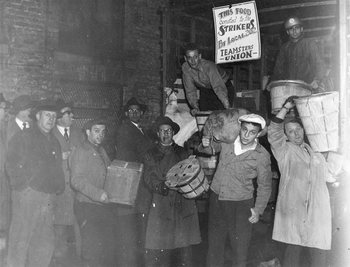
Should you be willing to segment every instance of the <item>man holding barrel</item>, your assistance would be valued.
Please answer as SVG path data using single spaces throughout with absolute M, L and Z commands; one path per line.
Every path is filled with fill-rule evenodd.
M 284 27 L 289 38 L 289 41 L 282 45 L 276 61 L 271 81 L 280 80 L 300 80 L 311 85 L 314 90 L 324 91 L 326 74 L 326 66 L 321 56 L 322 54 L 315 40 L 304 38 L 304 30 L 302 21 L 297 16 L 292 16 L 287 19 L 284 24 Z M 329 90 L 332 88 L 326 88 Z
M 191 245 L 200 243 L 201 239 L 199 229 L 198 213 L 194 199 L 185 199 L 178 191 L 168 189 L 165 182 L 167 173 L 174 165 L 188 157 L 189 153 L 183 148 L 174 143 L 173 137 L 180 129 L 179 125 L 171 120 L 170 118 L 161 116 L 157 118 L 155 125 L 158 137 L 158 144 L 148 151 L 146 155 L 145 166 L 145 173 L 144 178 L 149 188 L 152 192 L 152 201 L 149 214 L 146 235 L 146 266 L 163 266 L 161 267 L 171 266 L 171 260 L 176 250 L 179 252 L 180 257 L 176 266 L 192 266 L 192 260 Z
M 204 136 L 198 150 L 205 153 L 211 154 L 215 152 L 220 152 L 219 161 L 211 186 L 209 205 L 208 238 L 208 244 L 207 267 L 224 267 L 224 255 L 226 239 L 228 236 L 232 247 L 236 247 L 236 252 L 237 266 L 246 266 L 247 259 L 253 224 L 259 222 L 259 216 L 263 214 L 271 193 L 272 176 L 270 164 L 270 154 L 258 143 L 257 138 L 262 132 L 266 125 L 265 119 L 256 114 L 249 114 L 241 116 L 233 122 L 236 126 L 231 132 L 231 137 L 219 142 L 212 140 L 208 137 Z M 257 178 L 257 195 L 255 201 L 253 196 L 254 190 L 253 179 Z M 224 131 L 227 126 L 223 125 L 222 130 Z
M 312 148 L 304 142 L 304 129 L 300 120 L 295 118 L 285 118 L 290 109 L 294 107 L 294 100 L 297 96 L 293 96 L 288 98 L 282 108 L 276 116 L 272 118 L 271 124 L 268 128 L 268 139 L 271 145 L 272 152 L 276 159 L 281 173 L 272 239 L 287 244 L 283 262 L 283 266 L 301 266 L 299 261 L 302 250 L 307 250 L 311 257 L 311 266 L 327 266 L 326 257 L 327 257 L 326 250 L 331 250 L 331 230 L 332 226 L 331 215 L 330 199 L 326 181 L 333 181 L 324 157 L 321 153 L 314 152 Z
M 184 57 L 185 61 L 182 66 L 182 77 L 186 96 L 191 108 L 191 114 L 195 115 L 199 110 L 203 111 L 228 109 L 232 105 L 234 90 L 228 75 L 225 71 L 218 67 L 215 63 L 205 59 L 204 60 L 197 45 L 193 43 L 190 43 L 185 46 L 185 55 Z M 198 100 L 197 93 L 198 88 L 200 91 L 200 96 Z

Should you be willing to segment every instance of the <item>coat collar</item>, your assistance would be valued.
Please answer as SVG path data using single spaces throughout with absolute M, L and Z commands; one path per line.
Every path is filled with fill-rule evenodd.
M 307 162 L 309 163 L 311 159 L 314 154 L 314 153 L 310 146 L 304 142 L 304 143 L 299 146 L 294 144 L 290 142 L 287 143 L 289 143 L 291 148 L 294 150 L 295 154 L 305 162 Z

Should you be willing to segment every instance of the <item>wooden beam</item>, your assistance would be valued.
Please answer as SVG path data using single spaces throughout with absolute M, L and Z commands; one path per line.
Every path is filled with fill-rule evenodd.
M 328 0 L 330 1 L 325 1 L 311 2 L 294 4 L 286 5 L 281 5 L 273 7 L 260 9 L 260 11 L 258 8 L 258 13 L 264 13 L 277 11 L 289 9 L 300 8 L 306 7 L 323 6 L 336 5 L 338 1 L 334 0 Z
M 350 32 L 350 28 L 348 22 L 350 21 L 347 17 L 347 6 L 346 1 L 339 1 L 339 57 L 340 73 L 339 77 L 340 81 L 340 88 L 339 92 L 340 104 L 340 117 L 340 129 L 339 133 L 340 139 L 340 148 L 348 147 L 349 144 L 347 128 L 348 130 L 350 122 L 349 124 L 347 117 L 348 109 L 349 109 L 348 105 L 349 97 L 347 93 L 348 83 L 350 74 L 347 69 L 350 63 L 350 57 L 346 56 L 348 51 L 348 47 L 350 40 L 347 36 Z
M 302 21 L 306 21 L 319 20 L 330 19 L 334 19 L 337 17 L 334 15 L 330 15 L 328 16 L 317 16 L 305 18 L 302 18 Z M 283 21 L 279 20 L 281 21 L 277 21 L 269 23 L 259 24 L 260 28 L 266 28 L 266 27 L 282 25 L 284 23 L 284 19 Z

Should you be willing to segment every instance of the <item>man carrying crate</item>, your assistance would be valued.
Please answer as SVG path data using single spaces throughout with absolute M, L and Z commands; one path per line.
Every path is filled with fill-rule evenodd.
M 70 161 L 71 173 L 71 185 L 76 191 L 76 197 L 74 205 L 74 211 L 79 225 L 82 242 L 82 247 L 81 256 L 84 266 L 109 266 L 116 265 L 116 257 L 115 252 L 117 248 L 117 243 L 116 232 L 118 228 L 116 216 L 116 206 L 109 203 L 108 193 L 104 190 L 104 186 L 107 174 L 107 166 L 111 165 L 107 154 L 101 144 L 105 136 L 106 124 L 105 120 L 96 119 L 87 122 L 84 127 L 86 136 L 86 140 L 72 152 Z

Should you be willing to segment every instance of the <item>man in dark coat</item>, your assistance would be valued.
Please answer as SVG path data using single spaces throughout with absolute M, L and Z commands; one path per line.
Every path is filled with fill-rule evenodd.
M 121 246 L 120 256 L 124 265 L 127 266 L 136 266 L 141 259 L 143 259 L 145 229 L 146 225 L 149 206 L 151 199 L 151 194 L 145 185 L 143 180 L 141 180 L 139 186 L 135 207 L 131 207 L 119 205 L 118 210 L 120 229 L 120 241 L 123 246 Z M 145 131 L 145 130 L 141 128 L 140 123 L 142 116 L 146 110 L 146 106 L 137 101 L 136 98 L 131 98 L 127 103 L 124 108 L 126 119 L 119 129 L 116 140 L 116 159 L 131 162 L 143 163 L 143 159 L 146 151 L 152 146 L 152 141 Z
M 74 193 L 70 185 L 70 168 L 68 162 L 72 151 L 82 143 L 84 139 L 83 130 L 72 125 L 74 118 L 74 116 L 71 103 L 65 103 L 61 98 L 57 102 L 57 122 L 52 131 L 53 135 L 57 138 L 61 146 L 63 165 L 62 165 L 65 177 L 65 191 L 60 195 L 55 198 L 54 205 L 54 216 L 55 236 L 56 242 L 54 256 L 57 258 L 63 258 L 67 256 L 68 248 L 68 244 L 69 230 L 75 226 L 74 230 L 78 230 L 73 210 L 74 198 Z M 79 241 L 79 236 L 77 231 L 75 231 L 75 242 Z
M 52 201 L 54 196 L 64 191 L 64 176 L 62 168 L 62 155 L 59 142 L 53 135 L 51 131 L 55 125 L 56 117 L 56 107 L 51 101 L 43 100 L 38 105 L 33 112 L 36 122 L 31 128 L 19 132 L 12 137 L 9 143 L 6 164 L 6 169 L 8 173 L 12 190 L 12 218 L 9 235 L 9 244 L 7 262 L 7 267 L 24 267 L 49 266 L 54 248 L 53 215 L 53 205 Z
M 161 266 L 163 267 L 170 266 L 172 255 L 177 249 L 180 255 L 177 266 L 191 266 L 192 258 L 191 245 L 197 244 L 201 242 L 198 217 L 198 213 L 194 199 L 187 199 L 178 192 L 174 190 L 169 190 L 165 183 L 167 173 L 174 165 L 188 157 L 189 153 L 183 148 L 175 144 L 173 140 L 173 135 L 179 131 L 180 126 L 167 117 L 160 116 L 156 121 L 156 126 L 159 143 L 149 150 L 146 155 L 144 178 L 148 187 L 152 190 L 152 200 L 148 220 L 146 236 L 146 266 Z
M 301 80 L 310 84 L 315 89 L 324 87 L 323 83 L 326 76 L 326 68 L 324 60 L 322 58 L 322 54 L 315 40 L 304 38 L 304 30 L 302 21 L 297 16 L 293 16 L 286 19 L 284 26 L 289 39 L 286 43 L 283 44 L 278 55 L 271 80 Z
M 14 116 L 13 118 L 9 120 L 8 124 L 7 133 L 7 142 L 11 141 L 10 140 L 16 133 L 25 128 L 30 128 L 32 121 L 31 116 L 30 118 L 31 110 L 34 105 L 34 103 L 29 95 L 20 95 L 13 100 L 13 106 L 11 110 L 10 111 Z
M 12 106 L 9 111 L 11 114 L 5 129 L 5 124 L 2 125 L 1 133 L 1 137 L 3 142 L 4 147 L 2 150 L 3 155 L 5 156 L 8 143 L 13 136 L 17 133 L 21 131 L 25 128 L 31 127 L 32 121 L 30 114 L 34 103 L 29 95 L 20 95 L 14 99 Z M 8 232 L 9 227 L 10 223 L 11 214 L 10 209 L 11 196 L 10 187 L 8 182 L 8 178 L 5 171 L 4 173 L 4 179 L 2 180 L 1 193 L 1 212 L 0 221 L 0 225 L 1 231 Z

